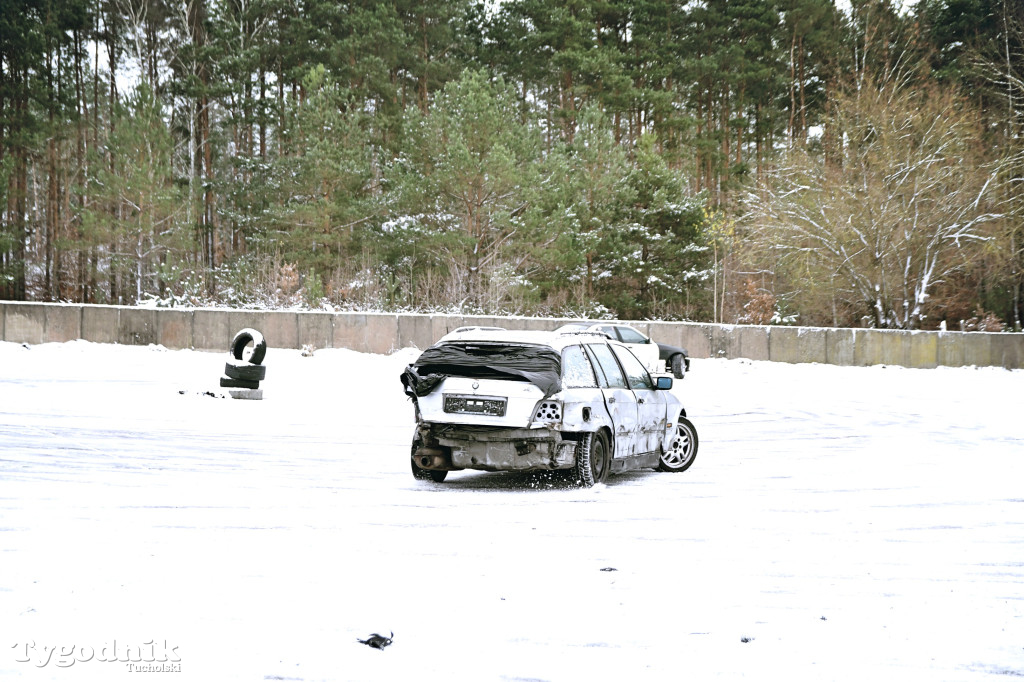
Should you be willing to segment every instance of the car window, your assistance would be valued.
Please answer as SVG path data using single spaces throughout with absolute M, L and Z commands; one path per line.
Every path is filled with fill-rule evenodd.
M 622 388 L 629 388 L 625 378 L 610 348 L 604 344 L 588 344 L 587 349 L 591 352 L 593 357 L 596 361 L 596 366 L 600 368 L 601 387 Z
M 619 346 L 614 346 L 614 351 L 625 371 L 630 387 L 634 389 L 653 389 L 654 385 L 649 373 L 640 361 L 626 348 Z
M 631 343 L 638 344 L 647 343 L 648 339 L 639 332 L 629 327 L 621 326 L 616 328 L 619 334 L 619 338 L 625 343 Z
M 567 346 L 562 353 L 562 384 L 564 388 L 596 388 L 598 384 L 591 363 L 581 346 Z
M 595 327 L 597 332 L 604 334 L 609 337 L 614 339 L 616 336 L 615 327 L 608 325 L 603 325 Z

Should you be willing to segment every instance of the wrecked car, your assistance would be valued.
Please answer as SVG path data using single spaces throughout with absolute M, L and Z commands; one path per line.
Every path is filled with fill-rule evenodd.
M 694 462 L 698 444 L 697 434 L 678 398 L 670 392 L 674 379 L 668 375 L 653 378 L 641 361 L 623 344 L 598 333 L 567 333 L 470 328 L 451 333 L 423 352 L 401 375 L 405 391 L 415 404 L 416 426 L 411 449 L 411 470 L 416 478 L 442 482 L 450 471 L 469 469 L 488 471 L 563 471 L 580 485 L 589 486 L 605 481 L 609 474 L 644 468 L 673 472 L 686 471 Z

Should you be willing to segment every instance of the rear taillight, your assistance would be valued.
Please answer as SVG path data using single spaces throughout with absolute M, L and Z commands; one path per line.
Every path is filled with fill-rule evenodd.
M 548 424 L 561 422 L 562 418 L 562 403 L 552 400 L 546 400 L 538 403 L 533 416 L 534 423 L 543 423 Z

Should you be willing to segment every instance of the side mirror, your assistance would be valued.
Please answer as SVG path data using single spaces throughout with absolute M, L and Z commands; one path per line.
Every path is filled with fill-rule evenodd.
M 669 376 L 658 376 L 656 380 L 656 390 L 670 390 L 673 386 L 673 378 Z

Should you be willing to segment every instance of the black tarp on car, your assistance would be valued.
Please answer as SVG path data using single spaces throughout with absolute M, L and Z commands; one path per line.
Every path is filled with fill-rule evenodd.
M 528 381 L 542 390 L 546 398 L 560 390 L 561 360 L 559 353 L 550 347 L 535 345 L 517 345 L 497 343 L 465 342 L 440 344 L 426 349 L 415 362 L 407 367 L 401 378 L 406 393 L 412 397 L 427 395 L 447 376 L 501 379 L 515 379 Z

